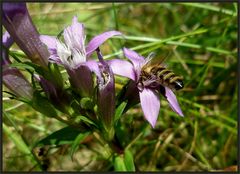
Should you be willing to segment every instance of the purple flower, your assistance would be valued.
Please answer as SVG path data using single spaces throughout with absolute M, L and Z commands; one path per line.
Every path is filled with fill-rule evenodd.
M 26 3 L 3 3 L 3 7 L 2 20 L 4 26 L 18 46 L 22 49 L 31 60 L 31 61 L 35 63 L 43 66 L 46 67 L 48 63 L 49 52 L 39 38 L 39 34 L 36 29 L 32 22 L 31 18 L 28 12 L 26 5 Z
M 144 65 L 150 60 L 146 59 L 135 52 L 130 50 L 126 48 L 124 48 L 124 55 L 132 62 L 130 63 L 127 61 L 116 59 L 108 61 L 108 63 L 112 69 L 114 74 L 124 76 L 129 78 L 135 82 L 138 90 L 141 106 L 145 117 L 148 122 L 154 127 L 156 123 L 160 108 L 160 99 L 159 93 L 161 93 L 167 100 L 169 104 L 173 111 L 177 113 L 178 115 L 183 116 L 183 114 L 177 100 L 175 95 L 171 89 L 165 86 L 160 85 L 158 88 L 154 87 L 149 84 L 153 84 L 155 82 L 154 79 L 150 79 L 147 81 L 141 82 L 140 78 L 141 74 L 141 70 Z
M 2 50 L 2 64 L 3 72 L 2 70 L 3 76 L 3 84 L 15 94 L 16 96 L 24 98 L 28 100 L 31 100 L 33 96 L 33 90 L 31 85 L 19 70 L 15 68 L 9 66 L 11 63 L 8 56 L 7 49 L 13 44 L 13 40 L 9 34 L 8 32 L 5 32 L 2 38 L 2 42 L 4 47 Z
M 2 16 L 4 26 L 18 46 L 19 46 L 31 60 L 33 62 L 44 67 L 44 72 L 49 70 L 47 66 L 48 64 L 49 52 L 44 43 L 40 40 L 40 36 L 38 32 L 33 24 L 25 3 L 3 3 L 3 18 Z M 40 78 L 40 83 L 43 84 L 45 88 L 43 88 L 47 96 L 52 96 L 49 98 L 56 98 L 56 94 L 55 91 L 59 91 L 58 89 L 62 88 L 62 86 L 56 82 L 59 80 L 55 78 L 57 75 L 52 73 L 50 77 L 52 81 Z M 9 71 L 17 71 L 17 69 L 12 70 L 8 68 L 8 74 L 10 73 Z M 22 84 L 16 81 L 20 85 L 25 86 L 23 85 L 30 86 L 27 84 Z M 8 77 L 5 75 L 5 80 Z M 17 78 L 22 78 L 22 75 Z M 14 85 L 17 87 L 19 85 Z M 16 76 L 16 73 L 13 74 Z M 59 96 L 59 100 L 61 100 L 60 98 Z
M 98 48 L 97 52 L 99 60 L 99 67 L 97 75 L 98 86 L 97 97 L 97 103 L 99 116 L 103 121 L 105 128 L 105 129 L 109 131 L 113 126 L 113 121 L 115 110 L 115 90 L 114 75 L 111 68 L 109 66 L 104 60 L 101 53 L 99 49 Z
M 77 21 L 77 17 L 73 17 L 72 25 L 65 28 L 63 33 L 64 39 L 64 43 L 55 37 L 42 35 L 40 38 L 48 47 L 50 54 L 49 60 L 63 65 L 66 69 L 69 75 L 71 84 L 73 88 L 77 89 L 82 96 L 86 97 L 92 96 L 94 88 L 93 87 L 93 82 L 91 73 L 98 67 L 97 62 L 92 60 L 87 60 L 95 50 L 108 39 L 113 36 L 122 34 L 117 31 L 109 31 L 96 36 L 89 42 L 87 46 L 85 46 L 85 39 L 86 37 L 84 32 L 84 28 L 83 24 Z

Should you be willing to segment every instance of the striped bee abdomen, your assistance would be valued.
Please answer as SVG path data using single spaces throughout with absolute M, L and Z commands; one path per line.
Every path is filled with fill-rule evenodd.
M 154 76 L 155 80 L 156 79 L 155 83 L 157 82 L 159 85 L 166 86 L 172 89 L 178 90 L 183 88 L 184 87 L 183 83 L 182 78 L 166 68 L 158 64 L 159 65 L 154 66 L 150 66 L 143 69 L 142 68 L 141 76 L 141 80 L 144 81 L 150 79 Z

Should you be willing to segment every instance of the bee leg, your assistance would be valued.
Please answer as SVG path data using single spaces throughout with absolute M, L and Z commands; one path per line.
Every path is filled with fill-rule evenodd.
M 159 90 L 160 93 L 166 97 L 166 91 L 164 86 L 160 85 Z
M 140 92 L 142 92 L 144 88 L 144 84 L 141 82 L 139 82 L 137 86 Z

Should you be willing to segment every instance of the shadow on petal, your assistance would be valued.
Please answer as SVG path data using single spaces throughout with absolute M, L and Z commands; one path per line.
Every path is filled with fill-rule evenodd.
M 72 70 L 68 70 L 69 78 L 71 84 L 76 91 L 83 97 L 92 97 L 93 95 L 94 88 L 93 86 L 93 82 L 92 73 L 90 69 L 85 65 L 81 65 L 76 69 Z

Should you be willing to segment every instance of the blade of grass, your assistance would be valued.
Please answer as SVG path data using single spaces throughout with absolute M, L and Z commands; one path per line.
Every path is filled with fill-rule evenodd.
M 201 151 L 198 147 L 198 145 L 195 146 L 195 151 L 198 156 L 202 162 L 206 165 L 207 165 L 207 166 L 209 170 L 213 168 L 212 167 L 211 165 L 205 157 L 204 154 L 203 155 Z
M 14 120 L 12 120 L 9 114 L 5 112 L 3 112 L 3 113 L 13 126 L 16 132 L 16 133 L 12 131 L 3 123 L 3 128 L 4 130 L 12 140 L 18 149 L 24 153 L 26 153 L 30 155 L 31 160 L 35 161 L 38 167 L 42 170 L 43 170 L 41 163 L 38 159 L 34 152 L 32 151 L 31 150 L 27 142 L 27 141 L 22 135 L 20 130 L 15 123 Z
M 112 3 L 112 4 L 113 18 L 115 22 L 115 30 L 119 30 L 119 27 L 117 15 L 115 3 Z
M 3 111 L 8 112 L 17 108 L 23 105 L 25 103 L 20 102 L 10 107 L 5 109 L 5 110 Z
M 178 97 L 179 100 L 186 103 L 191 105 L 199 109 L 203 108 L 205 110 L 208 112 L 214 112 L 214 111 L 205 106 L 200 104 L 193 101 L 188 100 L 181 97 Z M 224 120 L 224 123 L 229 122 L 230 124 L 234 124 L 229 127 L 232 127 L 237 126 L 237 121 L 233 119 L 232 118 L 222 114 L 218 114 L 218 118 L 220 118 Z
M 178 36 L 172 37 L 165 39 L 162 40 L 160 39 L 157 40 L 153 38 L 156 41 L 154 41 L 150 43 L 143 44 L 135 47 L 129 48 L 132 50 L 139 50 L 145 48 L 145 49 L 149 47 L 154 47 L 154 50 L 157 49 L 162 46 L 162 44 L 176 45 L 179 46 L 191 48 L 206 50 L 210 52 L 214 52 L 220 54 L 224 54 L 229 55 L 236 54 L 236 52 L 228 51 L 223 49 L 212 47 L 206 47 L 201 45 L 189 43 L 184 42 L 172 41 L 176 39 L 180 39 L 183 37 L 188 37 L 188 35 L 180 35 Z M 112 57 L 117 56 L 123 53 L 121 52 L 123 51 L 119 51 L 112 54 L 104 56 L 104 59 L 108 59 Z M 125 36 L 123 37 L 125 38 L 116 36 L 113 38 L 125 39 L 129 39 L 129 36 Z M 189 36 L 195 35 L 193 34 L 201 34 L 199 33 L 192 33 L 192 35 L 190 33 Z M 152 48 L 151 52 L 153 50 Z M 151 40 L 150 38 L 149 40 Z M 131 39 L 132 41 L 132 38 Z
M 233 16 L 237 16 L 237 13 L 231 10 L 226 9 L 219 7 L 207 4 L 208 3 L 177 3 L 180 4 L 187 6 L 195 7 L 204 9 L 209 10 L 216 12 L 218 12 Z
M 31 154 L 31 150 L 28 147 L 24 142 L 21 137 L 22 136 L 20 136 L 15 132 L 10 129 L 10 127 L 9 127 L 3 123 L 3 130 L 7 136 L 8 137 L 12 140 L 18 150 L 23 153 L 26 154 L 30 155 Z

